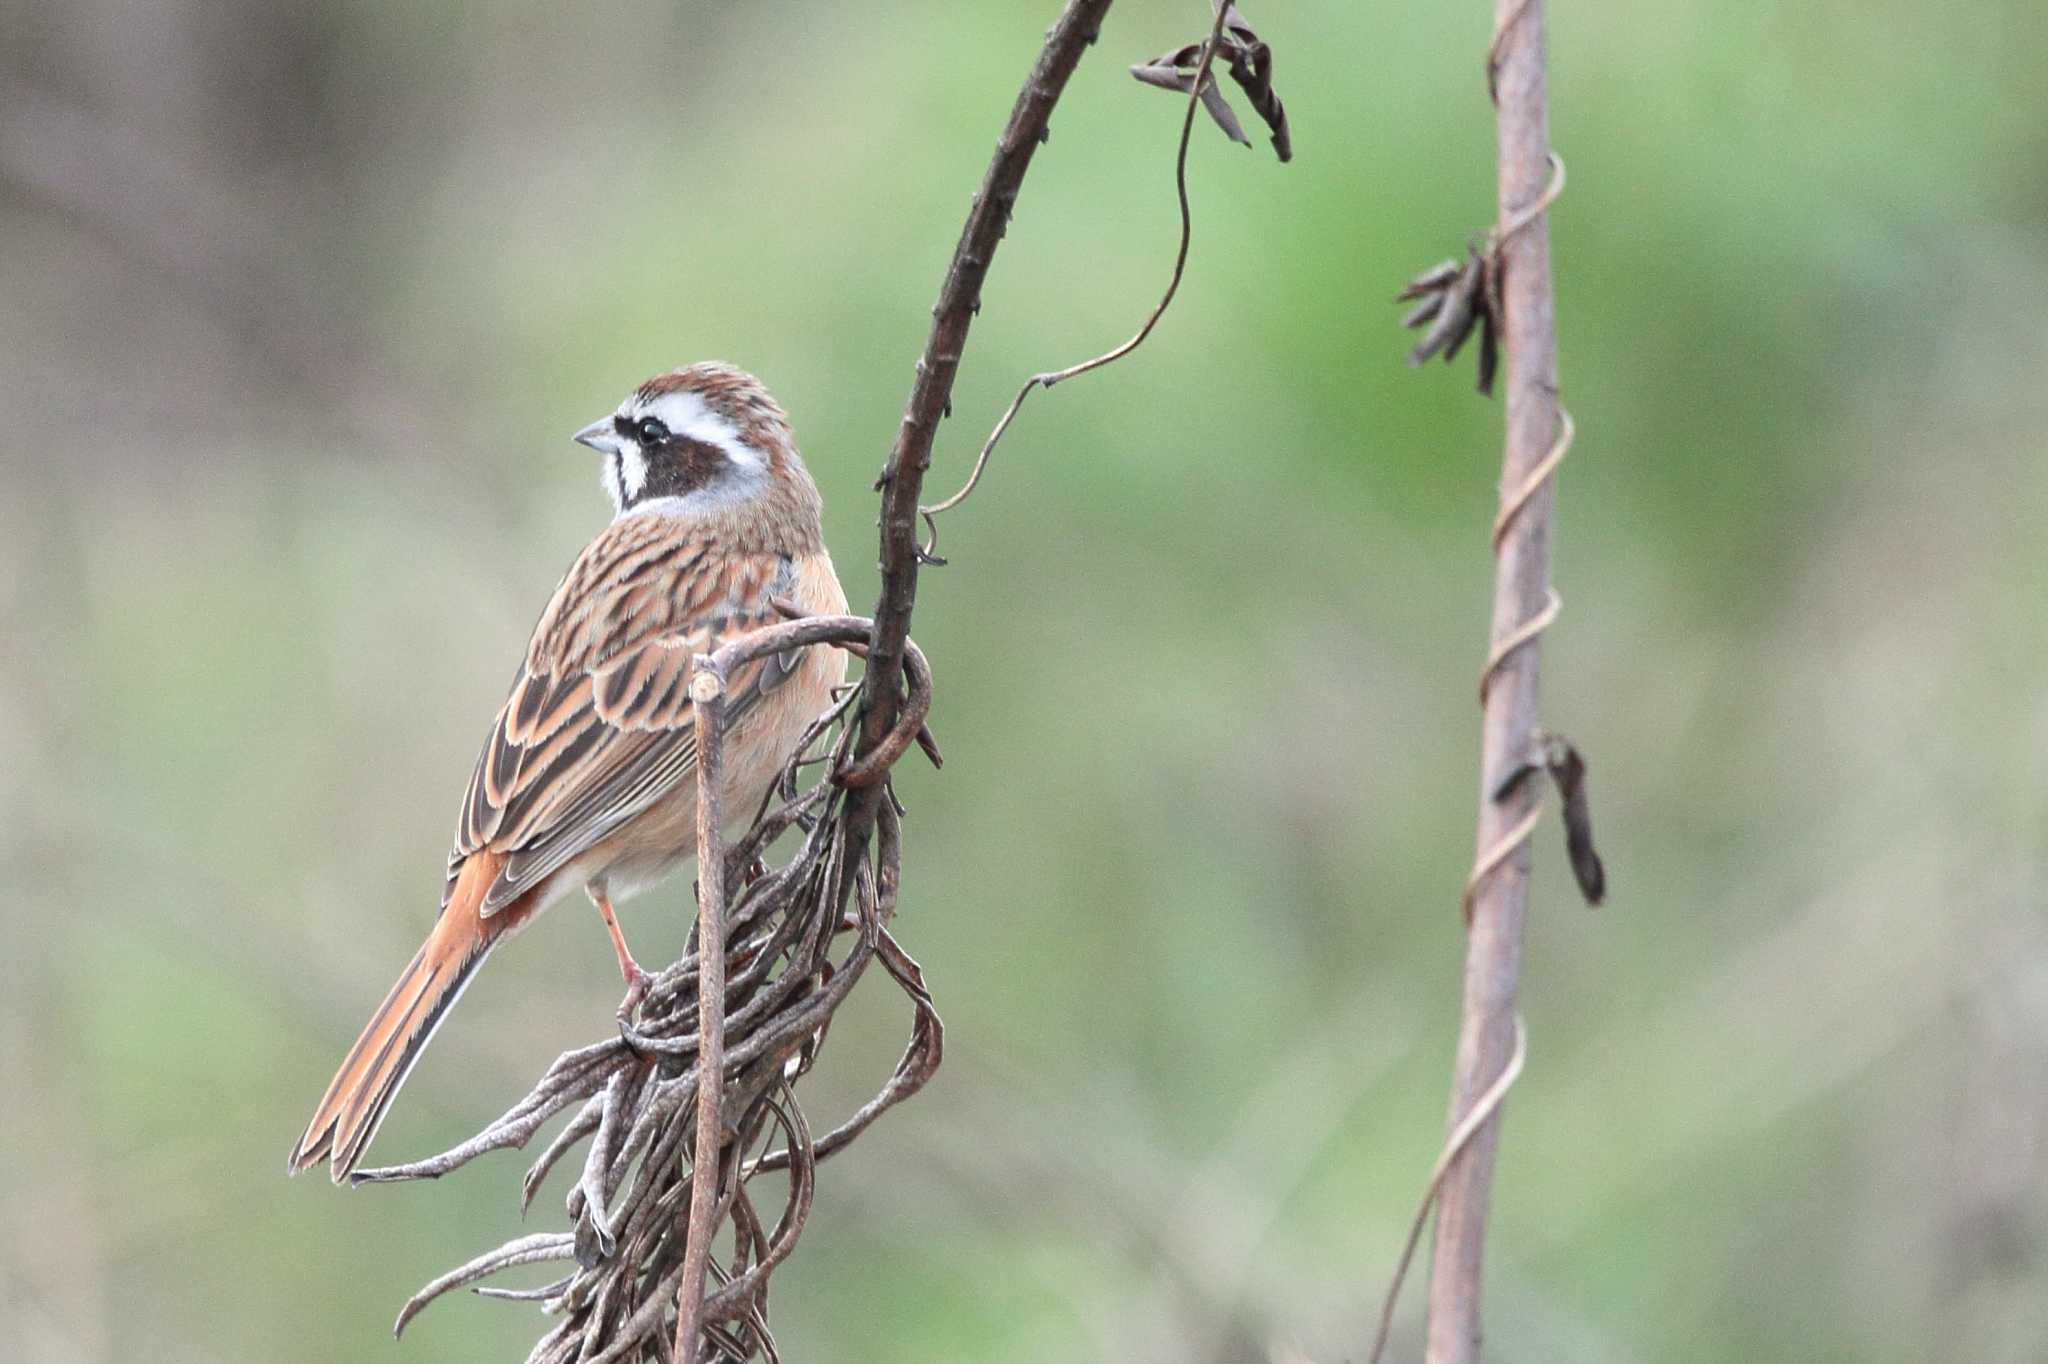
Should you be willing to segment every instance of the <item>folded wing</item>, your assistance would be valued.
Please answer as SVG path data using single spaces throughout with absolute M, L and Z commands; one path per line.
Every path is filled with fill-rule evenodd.
M 486 849 L 505 859 L 481 906 L 486 916 L 504 908 L 693 776 L 696 750 L 688 688 L 694 658 L 779 618 L 771 599 L 788 591 L 793 569 L 786 558 L 772 554 L 734 554 L 687 535 L 666 517 L 624 517 L 580 555 L 542 615 L 521 670 L 480 754 L 466 795 L 449 864 L 450 894 L 465 862 Z M 794 666 L 795 656 L 756 661 L 731 678 L 730 715 L 740 718 Z

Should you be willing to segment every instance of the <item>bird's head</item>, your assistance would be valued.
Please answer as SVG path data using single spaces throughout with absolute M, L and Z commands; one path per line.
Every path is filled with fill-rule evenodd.
M 818 491 L 797 450 L 787 415 L 760 381 L 731 365 L 706 361 L 654 377 L 630 393 L 614 412 L 576 433 L 575 440 L 603 454 L 602 482 L 619 515 L 666 514 L 718 523 L 727 530 L 760 532 L 776 539 L 817 542 L 821 507 Z

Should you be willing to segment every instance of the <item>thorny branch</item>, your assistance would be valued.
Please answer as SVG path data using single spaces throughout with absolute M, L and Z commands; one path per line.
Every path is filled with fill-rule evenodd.
M 879 745 L 892 726 L 919 566 L 917 531 L 919 498 L 939 420 L 950 411 L 950 394 L 990 262 L 1004 234 L 1033 155 L 1046 138 L 1051 113 L 1086 48 L 1094 42 L 1112 0 L 1070 0 L 1050 31 L 1014 106 L 974 200 L 933 310 L 933 321 L 889 458 L 876 484 L 881 493 L 881 587 L 864 686 L 863 752 Z M 857 841 L 864 841 L 879 802 L 872 794 L 856 807 Z

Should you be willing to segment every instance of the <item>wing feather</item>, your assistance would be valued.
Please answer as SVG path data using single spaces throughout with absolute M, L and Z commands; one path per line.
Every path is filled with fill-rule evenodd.
M 793 568 L 783 555 L 721 553 L 667 517 L 637 516 L 616 522 L 579 556 L 541 616 L 521 670 L 481 752 L 464 801 L 448 869 L 451 888 L 464 862 L 485 848 L 505 859 L 480 908 L 487 915 L 501 909 L 677 788 L 694 770 L 696 746 L 688 688 L 693 658 L 778 618 L 771 599 L 789 590 Z M 731 714 L 741 716 L 795 669 L 800 650 L 752 664 L 732 679 Z

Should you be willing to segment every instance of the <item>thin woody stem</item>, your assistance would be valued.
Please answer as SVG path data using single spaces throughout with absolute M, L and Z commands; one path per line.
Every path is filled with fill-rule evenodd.
M 1522 498 L 1499 528 L 1490 639 L 1495 643 L 1484 694 L 1477 848 L 1484 873 L 1471 890 L 1463 1010 L 1448 1125 L 1455 1132 L 1506 1070 L 1517 1047 L 1516 1000 L 1531 867 L 1525 830 L 1538 798 L 1536 782 L 1501 783 L 1504 776 L 1525 764 L 1538 730 L 1540 626 L 1553 598 L 1549 578 L 1553 491 L 1548 479 L 1535 479 L 1561 432 L 1547 215 L 1537 212 L 1553 175 L 1547 124 L 1544 0 L 1495 0 L 1496 37 L 1489 50 L 1489 79 L 1496 97 L 1499 170 L 1497 245 L 1507 371 L 1503 490 Z M 1480 1355 L 1482 1262 L 1500 1119 L 1497 1107 L 1448 1162 L 1440 1188 L 1428 1307 L 1426 1359 L 1432 1364 L 1475 1364 Z
M 678 1298 L 677 1329 L 673 1358 L 680 1364 L 697 1364 L 707 1267 L 719 1211 L 718 1171 L 722 1141 L 722 1119 L 726 966 L 725 937 L 724 850 L 722 839 L 723 719 L 725 676 L 720 662 L 709 656 L 698 656 L 690 688 L 697 745 L 698 935 L 698 1075 L 695 1133 L 684 1266 Z

